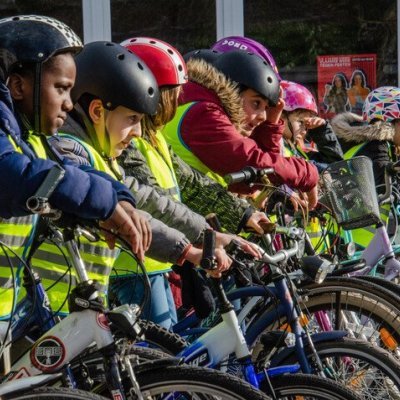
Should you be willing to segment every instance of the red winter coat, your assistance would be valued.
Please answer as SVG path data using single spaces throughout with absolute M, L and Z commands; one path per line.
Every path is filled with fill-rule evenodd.
M 190 82 L 184 85 L 179 101 L 180 105 L 192 102 L 197 102 L 185 115 L 181 123 L 180 132 L 183 140 L 194 154 L 208 167 L 222 176 L 228 173 L 236 172 L 247 166 L 252 166 L 258 168 L 274 168 L 276 176 L 271 176 L 271 180 L 275 185 L 286 184 L 292 188 L 307 192 L 318 183 L 318 172 L 314 166 L 302 159 L 294 157 L 288 158 L 280 155 L 280 142 L 283 130 L 283 124 L 273 124 L 266 121 L 258 126 L 252 133 L 251 137 L 244 137 L 238 130 L 239 119 L 243 116 L 237 93 L 224 77 L 213 68 L 204 63 L 191 61 L 188 65 Z

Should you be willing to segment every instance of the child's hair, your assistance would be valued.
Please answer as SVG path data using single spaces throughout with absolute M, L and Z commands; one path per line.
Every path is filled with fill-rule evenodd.
M 155 145 L 155 141 L 154 137 L 157 131 L 170 121 L 172 120 L 175 115 L 178 104 L 178 99 L 180 91 L 180 86 L 165 86 L 160 89 L 160 98 L 159 103 L 157 109 L 157 113 L 154 115 L 150 115 L 146 114 L 142 120 L 142 126 L 144 135 L 148 137 L 153 145 Z

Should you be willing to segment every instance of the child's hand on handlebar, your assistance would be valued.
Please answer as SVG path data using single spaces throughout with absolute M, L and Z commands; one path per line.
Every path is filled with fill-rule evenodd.
M 150 224 L 146 217 L 144 217 L 140 210 L 135 209 L 130 203 L 125 201 L 121 201 L 120 203 L 129 216 L 142 237 L 142 243 L 144 251 L 146 251 L 149 249 L 152 239 L 152 233 Z
M 221 277 L 221 273 L 229 269 L 232 261 L 223 248 L 216 248 L 214 255 L 217 268 L 213 270 L 207 270 L 207 273 L 212 277 L 216 278 Z M 186 255 L 185 254 L 185 259 L 189 261 L 195 265 L 200 265 L 201 260 L 203 255 L 203 250 L 195 247 L 190 247 L 190 248 Z
M 131 204 L 127 202 L 119 202 L 110 218 L 100 223 L 101 227 L 112 232 L 104 232 L 106 242 L 112 250 L 115 246 L 116 239 L 115 234 L 119 235 L 131 245 L 131 250 L 137 255 L 140 260 L 144 261 L 144 254 L 151 242 L 151 229 L 149 224 L 145 218 L 137 212 Z
M 318 190 L 316 185 L 315 187 L 308 192 L 307 191 L 306 195 L 308 199 L 308 206 L 310 210 L 311 210 L 315 208 L 318 202 Z
M 220 248 L 216 248 L 218 249 L 215 249 L 215 256 L 216 260 L 217 268 L 213 270 L 207 270 L 207 274 L 212 277 L 215 278 L 220 278 L 222 273 L 222 272 L 227 271 L 230 267 L 232 263 L 231 259 L 227 254 L 224 249 Z
M 251 215 L 246 224 L 246 227 L 251 229 L 255 231 L 257 233 L 261 235 L 264 234 L 264 230 L 260 224 L 261 223 L 266 223 L 270 222 L 265 213 L 263 212 L 256 211 Z
M 218 248 L 222 248 L 227 246 L 232 240 L 236 240 L 240 242 L 242 250 L 245 252 L 258 259 L 262 257 L 262 255 L 259 250 L 257 246 L 250 242 L 242 238 L 242 237 L 231 234 L 227 234 L 219 232 L 216 232 L 216 245 Z

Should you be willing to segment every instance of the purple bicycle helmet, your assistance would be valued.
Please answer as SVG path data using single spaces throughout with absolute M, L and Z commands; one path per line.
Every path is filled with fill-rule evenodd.
M 221 39 L 211 46 L 211 49 L 216 50 L 222 53 L 228 52 L 234 50 L 241 50 L 253 53 L 258 55 L 266 61 L 267 61 L 274 71 L 279 79 L 281 80 L 276 63 L 272 55 L 268 49 L 260 43 L 250 38 L 238 36 L 230 36 Z

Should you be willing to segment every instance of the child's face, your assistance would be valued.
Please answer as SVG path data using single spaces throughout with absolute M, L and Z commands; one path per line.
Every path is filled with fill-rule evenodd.
M 53 135 L 64 123 L 68 112 L 72 109 L 73 105 L 70 96 L 71 90 L 75 82 L 76 70 L 74 59 L 70 53 L 65 53 L 53 57 L 42 65 L 40 101 L 40 112 L 41 132 L 47 135 Z M 33 103 L 34 89 L 34 78 L 32 74 L 21 75 L 17 73 L 11 75 L 9 85 L 12 96 L 16 102 L 19 111 L 26 115 L 33 127 L 34 122 L 34 107 Z
M 68 112 L 71 111 L 73 106 L 70 95 L 71 90 L 75 82 L 76 71 L 75 62 L 70 53 L 57 55 L 49 68 L 45 68 L 42 75 L 41 90 L 41 127 L 44 134 L 49 135 L 54 134 L 64 123 Z
M 106 112 L 105 126 L 109 135 L 110 145 L 110 157 L 116 157 L 120 156 L 123 150 L 127 148 L 133 137 L 141 137 L 142 134 L 140 122 L 144 114 L 136 112 L 127 108 L 122 106 L 119 106 L 111 111 Z
M 251 134 L 255 127 L 267 119 L 266 110 L 268 106 L 268 102 L 262 96 L 252 89 L 245 89 L 241 94 L 243 102 L 243 108 L 245 112 L 246 116 L 244 130 L 248 136 Z
M 285 120 L 285 126 L 283 135 L 285 139 L 294 140 L 299 136 L 304 138 L 307 133 L 306 125 L 304 120 L 307 118 L 311 118 L 315 116 L 311 111 L 305 110 L 297 110 L 287 114 L 287 117 L 283 120 Z M 288 121 L 291 125 L 291 130 L 290 127 Z

